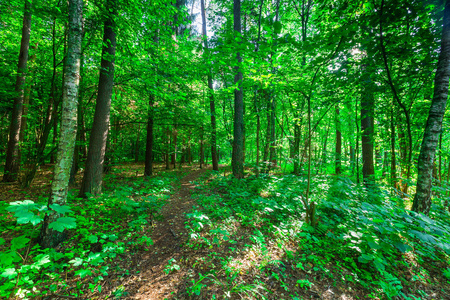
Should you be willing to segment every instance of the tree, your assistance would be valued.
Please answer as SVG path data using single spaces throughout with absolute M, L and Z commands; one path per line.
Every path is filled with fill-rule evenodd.
M 85 198 L 87 193 L 93 194 L 97 194 L 101 193 L 103 170 L 107 140 L 110 122 L 110 114 L 111 100 L 114 76 L 116 40 L 115 23 L 114 18 L 116 11 L 115 4 L 115 0 L 106 0 L 106 10 L 108 13 L 104 22 L 104 29 L 102 55 L 97 98 L 93 124 L 89 144 L 88 154 L 86 162 L 86 166 L 80 190 L 80 196 Z
M 146 147 L 145 158 L 145 165 L 144 176 L 151 176 L 153 172 L 153 127 L 154 123 L 153 114 L 153 110 L 152 110 L 154 103 L 154 95 L 150 93 L 149 100 L 149 109 L 147 123 Z
M 335 115 L 336 136 L 335 157 L 335 169 L 336 175 L 342 174 L 341 173 L 341 164 L 342 144 L 342 136 L 341 132 L 340 115 L 339 105 L 336 106 Z
M 27 69 L 28 56 L 31 31 L 31 20 L 32 12 L 31 14 L 32 0 L 25 0 L 24 9 L 21 44 L 18 63 L 15 90 L 16 94 L 13 106 L 12 114 L 9 132 L 9 136 L 3 181 L 6 182 L 12 182 L 17 180 L 20 166 L 20 155 L 19 144 L 21 128 L 24 96 L 24 88 Z
M 373 181 L 374 171 L 374 160 L 373 156 L 374 142 L 374 110 L 375 102 L 373 92 L 373 82 L 370 75 L 367 70 L 365 65 L 363 68 L 363 82 L 364 80 L 361 102 L 361 138 L 362 154 L 363 166 L 362 170 L 363 176 L 363 181 L 366 185 Z
M 448 95 L 450 72 L 450 0 L 445 1 L 441 47 L 434 83 L 434 93 L 428 116 L 420 151 L 418 162 L 418 176 L 415 196 L 413 202 L 412 210 L 416 212 L 421 212 L 428 215 L 431 207 L 431 197 L 432 175 L 435 158 L 435 154 L 440 134 L 441 134 L 443 118 L 445 111 Z
M 239 64 L 243 61 L 238 50 L 236 54 L 237 64 L 235 68 L 235 73 L 234 82 L 236 86 L 234 93 L 234 127 L 233 136 L 234 138 L 233 143 L 232 166 L 233 175 L 237 178 L 244 178 L 244 113 L 243 90 L 242 81 L 243 77 Z M 234 0 L 233 12 L 234 20 L 234 31 L 237 39 L 241 39 L 241 5 L 240 0 Z
M 216 115 L 215 108 L 214 93 L 212 79 L 211 69 L 208 67 L 208 75 L 207 79 L 208 87 L 208 93 L 210 102 L 211 124 L 211 150 L 213 170 L 219 171 L 218 170 L 217 144 L 216 139 L 217 134 L 216 123 Z M 204 42 L 205 54 L 208 54 L 208 41 L 206 27 L 206 18 L 205 5 L 204 0 L 201 0 L 202 27 L 202 31 Z M 208 65 L 209 65 L 209 61 L 205 61 Z
M 62 107 L 62 117 L 60 137 L 51 191 L 51 195 L 48 201 L 49 214 L 45 217 L 40 234 L 40 245 L 44 248 L 55 247 L 64 240 L 65 236 L 63 231 L 52 229 L 51 224 L 57 220 L 60 216 L 60 211 L 52 209 L 56 207 L 62 208 L 66 203 L 69 183 L 70 172 L 72 164 L 77 132 L 77 108 L 80 73 L 80 65 L 82 34 L 82 18 L 83 0 L 69 0 L 69 27 L 68 48 Z

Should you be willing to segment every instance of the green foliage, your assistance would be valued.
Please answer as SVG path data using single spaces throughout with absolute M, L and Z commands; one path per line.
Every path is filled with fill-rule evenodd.
M 101 292 L 102 282 L 112 267 L 120 262 L 122 253 L 136 250 L 138 246 L 146 249 L 153 244 L 152 239 L 145 234 L 147 227 L 168 196 L 172 183 L 178 178 L 173 174 L 166 174 L 157 178 L 136 180 L 131 187 L 123 186 L 107 191 L 101 197 L 90 197 L 86 202 L 69 194 L 68 200 L 69 204 L 62 206 L 54 204 L 49 207 L 61 215 L 50 227 L 58 231 L 69 230 L 71 238 L 63 243 L 64 252 L 58 252 L 53 249 L 42 249 L 29 237 L 36 237 L 39 231 L 37 220 L 41 222 L 48 211 L 46 205 L 28 200 L 14 202 L 2 212 L 4 217 L 11 213 L 22 226 L 11 227 L 15 236 L 9 243 L 0 238 L 0 266 L 2 270 L 0 277 L 0 298 L 19 291 L 26 297 L 38 297 L 52 292 L 64 293 L 65 274 L 70 273 L 83 279 L 88 279 L 91 292 Z M 126 291 L 118 289 L 115 293 L 116 298 L 126 295 Z M 72 291 L 71 296 L 82 295 L 83 289 Z M 11 225 L 1 224 L 6 228 Z
M 191 232 L 189 246 L 195 248 L 212 248 L 216 245 L 226 245 L 239 238 L 230 224 L 240 223 L 250 235 L 247 240 L 252 244 L 240 250 L 253 249 L 259 253 L 261 259 L 256 266 L 275 279 L 284 290 L 292 292 L 310 287 L 314 282 L 309 277 L 298 279 L 295 284 L 289 283 L 281 272 L 274 272 L 270 265 L 295 264 L 300 271 L 328 278 L 334 282 L 341 281 L 346 285 L 350 283 L 358 285 L 372 294 L 392 299 L 396 297 L 415 298 L 413 294 L 405 292 L 409 284 L 404 278 L 405 268 L 415 268 L 408 259 L 412 256 L 420 264 L 430 260 L 449 263 L 450 233 L 446 217 L 432 219 L 423 215 L 408 211 L 398 205 L 399 198 L 392 196 L 384 187 L 378 186 L 371 190 L 353 183 L 346 178 L 317 176 L 311 186 L 312 200 L 319 204 L 317 210 L 319 221 L 318 227 L 313 228 L 304 223 L 304 208 L 299 197 L 305 189 L 305 178 L 290 175 L 250 177 L 239 181 L 213 173 L 214 178 L 206 187 L 199 187 L 196 197 L 198 204 L 201 208 L 188 215 L 189 221 L 186 226 Z M 277 242 L 282 250 L 284 243 L 293 240 L 297 242 L 296 253 L 286 250 L 281 264 L 271 259 L 269 245 Z M 213 269 L 204 276 L 211 278 L 218 271 Z M 224 285 L 223 280 L 215 279 L 210 284 Z M 222 267 L 223 272 L 227 272 L 226 263 Z M 444 270 L 444 276 L 448 275 L 448 270 Z
M 173 258 L 172 258 L 168 260 L 168 266 L 167 264 L 164 270 L 165 273 L 168 274 L 172 272 L 174 272 L 180 270 L 180 266 L 176 264 L 176 260 Z

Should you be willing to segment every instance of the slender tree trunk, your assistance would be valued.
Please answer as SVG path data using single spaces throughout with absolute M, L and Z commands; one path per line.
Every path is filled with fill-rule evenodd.
M 438 62 L 434 85 L 434 93 L 421 146 L 418 162 L 418 176 L 416 190 L 416 194 L 413 202 L 412 211 L 421 212 L 428 215 L 431 207 L 431 197 L 432 175 L 433 164 L 435 160 L 435 153 L 442 127 L 442 123 L 447 101 L 450 75 L 450 0 L 446 0 L 445 4 L 441 45 L 441 50 Z
M 362 171 L 363 173 L 363 180 L 365 185 L 370 184 L 374 179 L 374 138 L 374 100 L 372 86 L 368 82 L 370 82 L 369 76 L 363 66 L 364 81 L 368 83 L 365 84 L 361 102 L 361 128 L 362 136 L 361 136 L 363 167 Z
M 145 165 L 144 176 L 151 176 L 153 172 L 153 127 L 154 123 L 153 116 L 153 110 L 152 112 L 154 101 L 154 95 L 150 94 L 149 104 L 149 108 L 147 124 L 146 148 L 145 161 Z
M 7 149 L 3 180 L 5 182 L 13 182 L 17 180 L 20 167 L 19 143 L 23 108 L 24 92 L 25 80 L 27 69 L 28 56 L 30 36 L 31 34 L 31 13 L 32 1 L 25 0 L 21 42 L 18 64 L 15 88 L 16 97 L 14 101 L 9 132 L 9 137 Z
M 135 148 L 135 154 L 134 152 L 135 160 L 134 158 L 136 164 L 137 162 L 138 164 L 139 158 L 139 150 L 140 134 L 140 125 L 138 122 L 137 134 Z
M 335 120 L 336 126 L 336 135 L 335 156 L 335 169 L 336 175 L 342 174 L 341 173 L 341 165 L 342 145 L 342 137 L 340 127 L 340 119 L 339 105 L 337 105 L 336 110 Z
M 95 195 L 101 193 L 102 181 L 107 139 L 108 135 L 110 120 L 110 110 L 114 76 L 116 37 L 114 18 L 116 13 L 115 4 L 115 0 L 107 0 L 107 7 L 111 14 L 105 21 L 104 26 L 103 44 L 100 75 L 99 77 L 98 92 L 94 117 L 90 138 L 87 160 L 86 161 L 86 166 L 80 191 L 80 196 L 85 198 L 87 193 Z
M 390 175 L 391 185 L 395 188 L 397 184 L 396 167 L 396 162 L 395 143 L 396 145 L 395 139 L 396 135 L 395 131 L 394 116 L 394 110 L 395 109 L 391 108 L 390 129 L 391 133 L 390 131 L 391 151 L 391 166 Z
M 275 126 L 276 114 L 275 116 L 276 101 L 271 92 L 269 97 L 270 101 L 270 142 L 269 155 L 269 159 L 268 170 L 272 169 L 272 168 L 276 167 L 277 162 L 276 161 L 276 133 Z
M 238 86 L 234 91 L 234 133 L 232 163 L 232 168 L 234 177 L 239 179 L 244 177 L 244 116 L 243 89 L 242 82 L 243 76 L 240 70 L 240 66 L 242 59 L 239 52 L 237 52 L 236 57 L 238 64 L 235 68 L 236 76 L 235 74 L 234 83 Z M 237 37 L 241 37 L 241 5 L 240 0 L 234 0 L 233 13 L 234 11 L 234 30 Z
M 261 126 L 259 109 L 257 107 L 257 112 L 256 119 L 257 117 L 256 132 L 256 176 L 258 177 L 260 173 L 260 142 Z M 255 105 L 256 107 L 256 103 L 255 101 Z
M 204 162 L 204 130 L 202 125 L 201 129 L 200 138 L 199 160 L 199 167 L 202 168 L 203 168 Z
M 174 125 L 172 132 L 173 149 L 173 153 L 171 155 L 171 162 L 173 165 L 174 170 L 176 168 L 177 152 L 177 137 L 178 133 L 177 131 L 177 127 L 178 126 Z
M 166 170 L 169 170 L 170 168 L 170 136 L 171 138 L 170 132 L 168 126 L 165 131 L 166 139 L 166 147 L 165 152 L 166 150 L 165 157 L 165 166 Z
M 356 143 L 355 150 L 355 155 L 356 175 L 356 181 L 358 185 L 360 182 L 360 174 L 359 155 L 359 139 L 360 131 L 358 119 L 358 101 L 355 101 L 355 120 L 356 130 L 356 134 L 355 145 Z
M 187 156 L 188 164 L 191 165 L 192 163 L 192 158 L 191 141 L 191 130 L 189 133 L 188 142 L 188 146 L 187 155 L 188 157 Z
M 60 217 L 60 214 L 53 210 L 54 205 L 62 206 L 66 204 L 70 174 L 77 131 L 77 107 L 79 83 L 82 34 L 82 14 L 83 0 L 69 0 L 69 40 L 66 69 L 66 75 L 64 85 L 61 131 L 53 180 L 52 181 L 51 195 L 48 201 L 48 214 L 45 218 L 42 227 L 40 235 L 40 245 L 44 248 L 55 247 L 64 240 L 65 236 L 64 232 L 53 230 L 49 225 Z
M 439 155 L 438 172 L 438 179 L 440 183 L 442 180 L 442 133 L 443 135 L 442 131 L 441 131 L 439 139 Z
M 351 174 L 354 175 L 355 171 L 355 149 L 351 144 L 350 146 L 350 150 L 349 148 L 350 156 L 350 162 Z
M 208 84 L 208 94 L 210 102 L 211 124 L 211 150 L 213 170 L 218 171 L 217 146 L 216 138 L 217 134 L 216 125 L 216 113 L 215 108 L 214 93 L 212 79 L 211 69 L 209 67 L 208 72 L 208 76 L 207 80 Z M 202 32 L 204 40 L 205 54 L 208 54 L 208 43 L 206 27 L 206 18 L 205 5 L 204 0 L 201 0 L 202 27 Z M 209 63 L 206 59 L 206 62 L 209 66 Z M 207 57 L 209 55 L 204 55 Z
M 379 17 L 380 23 L 379 30 L 380 46 L 389 86 L 391 88 L 394 98 L 403 112 L 405 116 L 406 125 L 408 138 L 408 152 L 406 164 L 406 179 L 409 180 L 410 176 L 412 160 L 412 138 L 411 125 L 410 114 L 409 110 L 401 100 L 393 81 L 390 70 L 388 62 L 387 55 L 384 42 L 383 31 L 383 22 L 384 18 L 383 13 L 384 0 L 382 0 L 381 5 L 379 10 L 380 19 Z M 406 181 L 403 187 L 403 192 L 407 194 L 408 186 Z M 405 156 L 406 159 L 406 153 Z

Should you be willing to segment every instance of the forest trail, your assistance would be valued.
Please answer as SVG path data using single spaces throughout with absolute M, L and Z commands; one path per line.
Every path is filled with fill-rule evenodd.
M 186 213 L 190 211 L 195 202 L 191 197 L 191 192 L 195 187 L 194 181 L 200 176 L 213 167 L 199 169 L 192 169 L 181 179 L 180 186 L 165 204 L 160 212 L 162 219 L 157 220 L 151 237 L 154 242 L 149 251 L 137 256 L 136 265 L 140 275 L 136 277 L 131 276 L 130 280 L 126 289 L 128 291 L 129 299 L 165 299 L 170 297 L 172 292 L 176 293 L 185 274 L 182 270 L 166 274 L 164 270 L 168 264 L 168 261 L 173 258 L 178 262 L 186 249 L 181 248 L 183 244 L 187 239 L 187 231 L 185 228 Z

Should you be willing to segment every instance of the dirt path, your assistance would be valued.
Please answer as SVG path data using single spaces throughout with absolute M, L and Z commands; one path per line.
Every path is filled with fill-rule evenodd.
M 186 176 L 181 179 L 181 188 L 173 194 L 162 209 L 161 214 L 164 218 L 156 222 L 152 237 L 154 245 L 150 247 L 150 251 L 143 253 L 139 257 L 136 268 L 140 271 L 139 276 L 132 276 L 129 280 L 126 288 L 129 292 L 127 299 L 163 299 L 171 297 L 171 292 L 176 292 L 180 282 L 186 274 L 181 270 L 167 275 L 164 270 L 168 264 L 168 260 L 172 258 L 178 261 L 182 256 L 183 252 L 182 245 L 187 239 L 187 231 L 184 223 L 186 219 L 185 214 L 191 210 L 194 202 L 191 198 L 191 192 L 196 186 L 191 182 L 195 180 L 208 169 L 192 169 Z

